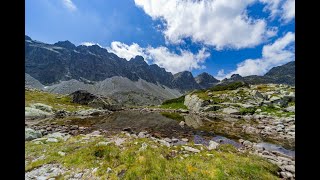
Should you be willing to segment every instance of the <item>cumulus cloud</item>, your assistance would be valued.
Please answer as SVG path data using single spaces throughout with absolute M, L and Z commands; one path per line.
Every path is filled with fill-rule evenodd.
M 288 22 L 295 18 L 295 0 L 288 0 L 283 4 L 282 8 L 283 12 L 282 17 L 283 20 L 285 20 L 285 22 Z
M 138 55 L 143 56 L 146 61 L 147 56 L 144 52 L 144 49 L 139 46 L 138 44 L 134 43 L 130 45 L 116 41 L 113 41 L 110 47 L 107 47 L 107 49 L 108 51 L 113 53 L 122 58 L 124 58 L 129 61 L 132 57 L 133 58 Z
M 280 16 L 280 19 L 285 21 L 284 22 L 286 23 L 290 21 L 295 18 L 295 0 L 260 0 L 258 1 L 262 3 L 267 5 L 264 7 L 264 11 L 269 11 L 271 19 L 273 20 L 275 17 Z
M 279 16 L 280 10 L 280 5 L 281 1 L 284 1 L 282 0 L 258 0 L 261 2 L 267 5 L 264 7 L 264 11 L 270 11 L 270 16 L 273 20 L 278 14 Z
M 81 45 L 88 46 L 97 45 L 101 47 L 102 47 L 100 44 L 92 42 L 82 42 Z
M 177 54 L 173 52 L 170 52 L 168 48 L 161 46 L 156 48 L 152 48 L 150 47 L 146 49 L 146 53 L 147 53 L 149 58 L 151 58 L 153 63 L 158 65 L 159 66 L 164 68 L 168 71 L 173 73 L 174 74 L 183 71 L 187 70 L 190 71 L 194 69 L 202 69 L 206 67 L 202 65 L 205 61 L 205 59 L 209 57 L 210 53 L 206 52 L 205 48 L 199 50 L 197 54 L 194 54 L 188 51 L 182 50 L 180 48 L 180 54 Z
M 191 38 L 193 42 L 198 42 L 213 46 L 214 47 L 219 50 L 226 48 L 232 48 L 237 49 L 256 46 L 271 36 L 275 34 L 275 32 L 269 32 L 276 30 L 273 28 L 269 29 L 267 26 L 266 21 L 262 19 L 254 19 L 248 16 L 246 12 L 248 6 L 254 3 L 256 0 L 214 0 L 210 1 L 206 0 L 199 1 L 191 0 L 135 0 L 136 6 L 141 7 L 144 11 L 147 14 L 154 19 L 161 19 L 165 27 L 163 32 L 167 41 L 174 44 L 183 42 L 183 38 Z
M 116 41 L 111 43 L 111 46 L 106 48 L 108 51 L 114 53 L 118 56 L 124 58 L 129 61 L 132 58 L 138 55 L 143 56 L 146 61 L 157 65 L 165 69 L 170 72 L 175 73 L 187 70 L 199 69 L 204 68 L 203 64 L 206 58 L 210 57 L 210 53 L 206 52 L 205 48 L 200 49 L 197 54 L 192 54 L 194 53 L 184 50 L 180 49 L 178 53 L 170 51 L 167 47 L 161 46 L 155 48 L 150 46 L 146 48 L 141 48 L 138 44 L 134 43 L 130 45 Z
M 273 44 L 269 44 L 264 46 L 262 52 L 262 57 L 258 59 L 248 59 L 238 64 L 237 65 L 237 69 L 227 74 L 224 74 L 224 71 L 219 71 L 218 75 L 217 73 L 217 78 L 222 79 L 226 77 L 229 78 L 233 74 L 240 74 L 241 76 L 256 75 L 263 75 L 267 72 L 273 67 L 277 66 L 282 65 L 295 59 L 294 46 L 295 38 L 295 34 L 291 32 L 288 32 L 287 34 L 280 38 L 276 40 Z
M 70 0 L 62 0 L 63 5 L 64 5 L 68 10 L 73 11 L 77 10 L 77 8 L 74 3 Z

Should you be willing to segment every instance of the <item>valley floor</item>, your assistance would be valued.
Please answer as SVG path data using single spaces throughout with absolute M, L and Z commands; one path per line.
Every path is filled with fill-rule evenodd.
M 194 113 L 184 109 L 142 108 L 127 108 L 121 111 L 113 111 L 93 109 L 89 107 L 72 103 L 68 97 L 54 94 L 46 94 L 36 91 L 26 91 L 26 95 L 25 162 L 25 179 L 146 179 L 281 179 L 295 179 L 294 138 L 282 138 L 273 132 L 280 127 L 284 137 L 288 136 L 289 132 L 294 133 L 294 117 L 270 117 L 266 115 L 225 115 L 213 112 Z

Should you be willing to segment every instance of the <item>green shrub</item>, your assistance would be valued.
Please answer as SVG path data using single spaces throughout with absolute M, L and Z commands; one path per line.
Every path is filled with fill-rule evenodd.
M 170 99 L 163 102 L 162 105 L 170 104 L 175 103 L 184 103 L 185 97 L 186 96 L 182 96 L 174 99 Z
M 187 108 L 184 104 L 184 102 L 185 96 L 183 96 L 173 99 L 171 99 L 164 101 L 160 107 L 162 108 L 169 109 L 187 109 Z
M 247 83 L 243 82 L 234 82 L 229 84 L 223 85 L 217 85 L 211 88 L 210 89 L 210 90 L 215 91 L 233 90 L 237 89 L 241 87 L 249 87 L 249 85 Z
M 179 114 L 180 113 L 176 113 L 172 112 L 174 113 L 168 112 L 161 112 L 160 114 L 168 118 L 180 121 L 184 121 L 184 117 Z
M 245 115 L 250 114 L 251 115 L 255 113 L 256 109 L 257 108 L 251 107 L 249 108 L 241 108 L 240 111 L 241 115 Z

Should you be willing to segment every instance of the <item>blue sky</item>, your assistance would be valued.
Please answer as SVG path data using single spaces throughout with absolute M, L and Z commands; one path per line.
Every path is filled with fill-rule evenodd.
M 53 43 L 63 40 L 68 40 L 77 45 L 83 44 L 88 45 L 97 44 L 128 60 L 137 55 L 143 55 L 149 64 L 155 63 L 169 71 L 175 73 L 185 70 L 191 71 L 195 76 L 202 72 L 207 72 L 220 79 L 227 77 L 234 73 L 242 75 L 263 75 L 271 68 L 294 60 L 295 24 L 295 4 L 294 0 L 204 0 L 200 1 L 188 0 L 99 0 L 26 0 L 25 33 L 33 39 L 48 43 Z

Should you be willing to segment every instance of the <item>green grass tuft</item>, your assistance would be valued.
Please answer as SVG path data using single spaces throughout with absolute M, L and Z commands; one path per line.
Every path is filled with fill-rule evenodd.
M 74 111 L 86 109 L 90 109 L 91 108 L 87 106 L 74 103 L 72 103 L 72 101 L 70 97 L 65 95 L 60 95 L 46 92 L 40 91 L 32 91 L 26 90 L 25 93 L 25 105 L 28 106 L 35 103 L 42 103 L 53 107 L 54 110 L 63 109 L 67 110 L 68 111 Z
M 91 168 L 98 168 L 98 170 L 94 175 L 102 179 L 119 179 L 119 175 L 121 171 L 123 175 L 120 179 L 201 179 L 279 179 L 277 176 L 278 167 L 259 157 L 246 153 L 241 153 L 237 151 L 229 145 L 221 145 L 217 150 L 205 151 L 195 154 L 190 153 L 189 157 L 185 157 L 180 153 L 174 153 L 173 150 L 180 151 L 181 146 L 175 147 L 169 147 L 163 146 L 149 139 L 136 139 L 125 142 L 121 148 L 112 143 L 105 146 L 94 146 L 101 141 L 105 141 L 104 137 L 97 137 L 88 142 L 84 143 L 80 143 L 81 136 L 71 137 L 67 142 L 52 143 L 37 145 L 32 142 L 25 142 L 25 156 L 30 162 L 26 166 L 25 171 L 29 171 L 44 164 L 53 163 L 58 163 L 69 169 L 72 168 L 72 171 L 79 171 Z M 45 155 L 45 159 L 32 162 L 31 161 L 33 159 L 41 155 Z M 148 146 L 145 150 L 139 151 L 142 143 L 146 143 Z M 56 153 L 60 151 L 66 152 L 66 156 L 60 156 Z M 105 173 L 108 166 L 112 169 L 112 173 Z M 208 152 L 213 156 L 207 156 Z M 188 145 L 198 148 L 191 144 Z
M 169 109 L 187 109 L 187 108 L 184 104 L 184 102 L 185 96 L 182 96 L 177 98 L 164 101 L 161 105 L 160 108 Z

